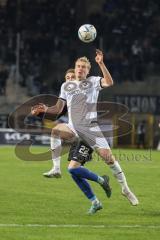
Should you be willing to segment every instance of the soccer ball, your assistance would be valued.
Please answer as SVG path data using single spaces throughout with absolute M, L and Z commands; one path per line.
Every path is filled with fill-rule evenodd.
M 96 29 L 93 25 L 89 24 L 85 24 L 81 26 L 78 31 L 78 36 L 80 40 L 86 43 L 88 43 L 94 41 L 97 35 L 97 33 Z

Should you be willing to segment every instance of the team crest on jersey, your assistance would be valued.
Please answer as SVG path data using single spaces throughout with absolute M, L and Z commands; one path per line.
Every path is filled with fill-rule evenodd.
M 92 83 L 91 82 L 87 80 L 83 80 L 82 83 L 81 81 L 78 87 L 77 83 L 73 82 L 69 82 L 65 83 L 64 88 L 65 91 L 68 92 L 72 92 L 77 90 L 81 90 L 81 91 L 89 89 L 92 87 Z
M 90 81 L 86 80 L 82 81 L 79 85 L 79 87 L 81 90 L 85 90 L 88 89 L 92 87 L 92 83 Z
M 77 88 L 77 84 L 73 82 L 68 82 L 64 85 L 64 89 L 66 92 L 70 92 L 76 89 Z

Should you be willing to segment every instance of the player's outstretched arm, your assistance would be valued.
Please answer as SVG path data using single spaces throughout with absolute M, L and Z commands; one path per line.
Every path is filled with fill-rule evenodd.
M 101 50 L 97 49 L 96 50 L 96 55 L 95 60 L 98 64 L 102 72 L 103 76 L 102 81 L 101 79 L 101 83 L 102 87 L 106 87 L 114 85 L 113 84 L 113 80 L 110 74 L 103 61 L 103 54 Z
M 42 103 L 40 103 L 36 105 L 31 108 L 31 114 L 35 116 L 39 115 L 40 113 L 44 113 L 57 115 L 61 113 L 64 107 L 65 103 L 63 100 L 59 99 L 58 99 L 57 103 L 54 106 L 50 107 L 49 107 Z
M 56 105 L 52 106 L 53 107 L 49 107 L 46 109 L 46 113 L 51 114 L 60 114 L 62 112 L 65 105 L 66 104 L 65 101 L 64 101 L 60 99 L 58 99 Z

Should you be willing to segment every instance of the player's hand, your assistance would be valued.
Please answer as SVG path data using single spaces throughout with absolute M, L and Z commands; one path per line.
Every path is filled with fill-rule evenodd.
M 97 49 L 96 50 L 96 55 L 95 60 L 98 64 L 102 64 L 103 62 L 103 54 L 101 50 Z
M 38 114 L 42 113 L 46 112 L 48 108 L 45 104 L 41 103 L 40 103 L 36 105 L 31 108 L 31 114 L 35 116 L 40 115 Z

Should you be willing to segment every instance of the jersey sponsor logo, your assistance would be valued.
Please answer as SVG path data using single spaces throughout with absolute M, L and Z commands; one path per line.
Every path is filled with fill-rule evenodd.
M 71 92 L 75 90 L 77 88 L 77 84 L 73 82 L 67 82 L 64 86 L 64 90 L 67 92 Z
M 79 85 L 79 88 L 82 90 L 90 89 L 92 87 L 92 83 L 90 81 L 86 80 L 82 81 Z
M 74 82 L 68 82 L 64 84 L 64 90 L 69 94 L 75 94 L 89 92 L 87 91 L 91 89 L 93 85 L 92 82 L 91 82 L 88 80 L 84 80 L 79 83 L 81 84 L 78 84 Z

